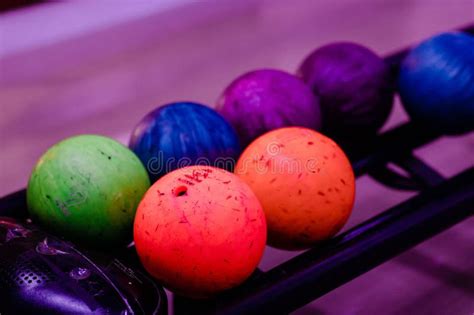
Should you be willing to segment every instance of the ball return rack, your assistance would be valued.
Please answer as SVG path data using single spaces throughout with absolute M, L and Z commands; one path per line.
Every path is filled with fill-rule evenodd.
M 413 247 L 474 215 L 474 167 L 470 167 L 452 178 L 445 178 L 419 158 L 415 157 L 412 152 L 416 148 L 427 145 L 443 135 L 430 131 L 409 121 L 361 144 L 353 147 L 344 147 L 351 160 L 356 177 L 367 174 L 379 182 L 392 188 L 419 192 L 415 196 L 385 211 L 328 241 L 306 251 L 266 272 L 258 270 L 242 285 L 208 300 L 193 300 L 178 296 L 174 296 L 174 314 L 286 314 L 303 306 Z M 0 216 L 8 216 L 23 220 L 27 219 L 26 202 L 26 190 L 21 190 L 0 199 Z M 400 63 L 409 50 L 406 49 L 384 58 L 391 66 L 395 77 Z M 408 175 L 402 175 L 393 171 L 386 166 L 391 162 L 403 169 Z M 474 35 L 474 24 L 460 30 Z M 132 249 L 124 251 L 126 255 L 137 257 Z

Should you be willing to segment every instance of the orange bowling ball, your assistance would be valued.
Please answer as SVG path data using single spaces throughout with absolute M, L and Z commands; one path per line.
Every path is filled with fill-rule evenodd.
M 335 235 L 343 226 L 350 216 L 353 207 L 355 196 L 355 178 L 350 162 L 339 146 L 329 138 L 313 130 L 300 127 L 289 127 L 271 131 L 263 135 L 250 144 L 240 157 L 235 169 L 235 174 L 248 183 L 262 204 L 266 217 L 268 229 L 268 241 L 270 245 L 284 249 L 301 249 L 310 247 Z
M 134 224 L 134 239 L 137 251 L 144 268 L 171 290 L 182 295 L 198 298 L 211 296 L 216 293 L 233 287 L 243 282 L 256 268 L 263 254 L 267 234 L 265 216 L 257 198 L 248 185 L 232 173 L 216 168 L 205 166 L 189 166 L 172 172 L 159 179 L 147 192 L 138 207 Z

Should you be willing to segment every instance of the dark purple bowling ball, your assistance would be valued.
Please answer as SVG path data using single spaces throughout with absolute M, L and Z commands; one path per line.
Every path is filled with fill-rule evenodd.
M 249 72 L 239 77 L 230 84 L 224 91 L 219 100 L 216 108 L 235 128 L 240 138 L 241 143 L 244 147 L 257 137 L 266 132 L 278 128 L 288 126 L 301 126 L 319 130 L 321 126 L 320 110 L 318 99 L 312 93 L 308 86 L 298 78 L 285 72 L 277 70 L 265 69 Z
M 324 46 L 311 53 L 303 62 L 298 71 L 300 76 L 320 99 L 322 113 L 324 132 L 339 139 L 364 139 L 360 135 L 366 136 L 375 134 L 378 129 L 382 126 L 388 117 L 392 108 L 394 93 L 394 83 L 391 76 L 390 67 L 378 56 L 370 50 L 357 44 L 342 42 Z

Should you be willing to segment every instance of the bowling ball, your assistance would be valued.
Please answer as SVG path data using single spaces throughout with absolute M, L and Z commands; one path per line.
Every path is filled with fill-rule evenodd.
M 235 174 L 247 183 L 252 188 L 262 205 L 265 213 L 268 229 L 268 242 L 271 246 L 291 250 L 308 248 L 335 235 L 343 226 L 351 213 L 354 202 L 355 192 L 355 179 L 349 160 L 337 144 L 327 137 L 315 131 L 306 128 L 296 127 L 286 127 L 269 132 L 263 135 L 250 144 L 242 154 L 235 168 Z
M 112 139 L 95 135 L 81 135 L 64 140 L 50 148 L 38 161 L 30 177 L 27 189 L 27 203 L 29 212 L 33 220 L 37 221 L 52 231 L 71 239 L 88 245 L 101 246 L 119 245 L 131 240 L 134 215 L 139 202 L 150 185 L 146 171 L 138 158 L 129 149 Z
M 218 101 L 216 109 L 234 126 L 240 138 L 242 146 L 246 146 L 257 137 L 266 132 L 278 128 L 288 126 L 300 126 L 317 129 L 321 128 L 320 108 L 318 100 L 307 86 L 298 78 L 285 72 L 277 70 L 266 69 L 249 72 L 239 77 L 226 88 Z
M 199 104 L 187 102 L 178 102 L 159 107 L 144 117 L 135 128 L 132 134 L 129 147 L 135 152 L 145 166 L 152 182 L 169 172 L 178 168 L 197 164 L 223 168 L 231 171 L 240 153 L 240 147 L 236 133 L 223 117 L 212 109 Z
M 205 166 L 191 166 L 176 170 L 164 176 L 151 186 L 138 207 L 134 227 L 134 238 L 138 254 L 145 269 L 171 290 L 184 296 L 197 297 L 207 297 L 223 290 L 231 288 L 243 282 L 256 268 L 262 256 L 266 240 L 266 225 L 264 213 L 257 198 L 248 185 L 233 174 L 222 169 Z
M 423 42 L 411 50 L 401 64 L 398 81 L 399 93 L 404 107 L 413 120 L 424 125 L 428 128 L 447 133 L 460 133 L 474 129 L 474 37 L 466 34 L 453 32 L 437 35 Z
M 373 136 L 387 119 L 392 109 L 394 94 L 394 86 L 389 67 L 382 59 L 369 49 L 354 43 L 342 42 L 327 45 L 315 50 L 303 62 L 298 71 L 299 75 L 310 87 L 320 100 L 323 122 L 323 133 L 342 139 L 363 139 L 367 136 Z

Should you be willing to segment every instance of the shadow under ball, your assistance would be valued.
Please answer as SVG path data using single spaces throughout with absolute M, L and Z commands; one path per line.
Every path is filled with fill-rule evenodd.
M 403 61 L 401 65 L 398 81 L 399 91 L 402 103 L 412 119 L 417 121 L 429 128 L 447 133 L 459 133 L 474 129 L 474 37 L 467 34 L 451 32 L 453 33 L 444 33 L 433 37 L 423 42 L 413 49 Z
M 240 147 L 237 135 L 232 127 L 224 118 L 211 108 L 196 103 L 186 102 L 176 102 L 158 108 L 146 115 L 135 128 L 132 134 L 129 146 L 138 156 L 146 168 L 152 183 L 169 172 L 179 168 L 196 164 L 219 167 L 231 171 L 240 153 Z
M 320 100 L 323 122 L 323 132 L 338 139 L 344 139 L 357 140 L 357 135 L 371 136 L 375 134 L 377 130 L 381 128 L 387 119 L 392 109 L 394 94 L 393 82 L 389 66 L 378 56 L 370 50 L 360 45 L 346 42 L 325 45 L 311 53 L 303 62 L 298 71 L 299 76 L 307 83 Z

